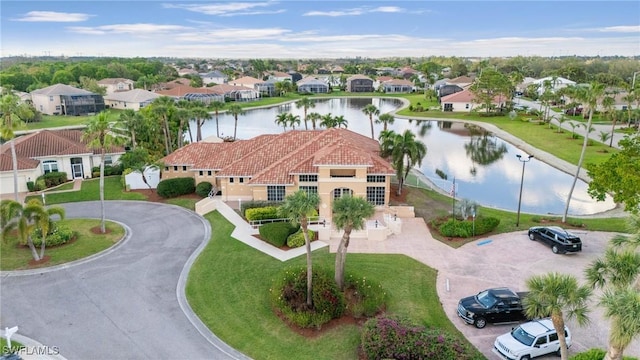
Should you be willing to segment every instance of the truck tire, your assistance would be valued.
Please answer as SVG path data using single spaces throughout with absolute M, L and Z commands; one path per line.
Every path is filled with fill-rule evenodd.
M 530 360 L 530 356 L 528 355 L 524 355 L 524 356 L 519 359 L 521 360 Z
M 552 251 L 554 254 L 558 254 L 560 253 L 559 251 L 559 247 L 558 249 L 557 245 L 553 245 L 552 247 Z
M 529 233 L 529 235 L 528 235 L 530 240 L 534 241 L 535 239 L 535 235 L 533 233 Z
M 482 317 L 477 317 L 474 322 L 474 326 L 479 329 L 481 329 L 485 327 L 486 325 L 486 319 Z

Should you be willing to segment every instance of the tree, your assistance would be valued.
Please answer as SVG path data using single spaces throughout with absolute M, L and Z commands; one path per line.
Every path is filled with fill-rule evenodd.
M 131 141 L 131 148 L 135 150 L 136 144 L 136 135 L 137 129 L 142 121 L 143 121 L 142 116 L 140 113 L 130 109 L 126 109 L 120 114 L 117 126 L 123 130 L 127 133 Z
M 306 301 L 309 308 L 312 308 L 312 264 L 310 240 L 308 234 L 308 216 L 318 209 L 320 201 L 319 196 L 315 193 L 309 193 L 303 190 L 299 190 L 285 198 L 284 203 L 280 206 L 279 210 L 283 216 L 287 218 L 294 224 L 299 224 L 304 235 L 306 251 L 307 273 L 307 297 Z
M 600 131 L 599 135 L 598 135 L 600 140 L 602 143 L 606 143 L 612 136 L 609 132 L 604 131 Z
M 197 131 L 196 132 L 196 141 L 202 141 L 202 126 L 204 125 L 205 121 L 210 119 L 211 115 L 205 106 L 205 104 L 199 101 L 194 103 L 196 105 L 192 105 L 191 111 L 191 115 L 195 118 L 196 122 Z
M 514 88 L 508 77 L 490 67 L 482 69 L 482 73 L 471 86 L 469 90 L 473 93 L 475 100 L 473 101 L 483 105 L 481 106 L 486 109 L 487 114 L 495 107 L 494 104 L 496 98 L 500 98 L 499 103 L 511 98 Z
M 140 172 L 143 182 L 148 186 L 150 190 L 153 190 L 151 186 L 148 182 L 146 177 L 144 173 L 148 168 L 153 169 L 159 168 L 159 164 L 155 163 L 152 159 L 148 151 L 145 148 L 139 147 L 127 152 L 120 157 L 119 161 L 124 169 L 130 169 L 135 172 Z
M 302 98 L 295 102 L 296 107 L 299 108 L 303 108 L 304 110 L 304 116 L 305 130 L 308 130 L 307 121 L 308 121 L 308 117 L 307 112 L 309 108 L 314 108 L 316 103 L 309 98 L 307 97 L 302 97 Z M 315 131 L 315 122 L 312 122 L 312 127 Z
M 344 195 L 334 201 L 332 207 L 332 221 L 336 228 L 340 230 L 344 230 L 341 240 L 336 253 L 335 266 L 335 280 L 338 287 L 344 291 L 344 277 L 346 256 L 352 230 L 359 230 L 364 228 L 365 224 L 365 219 L 371 217 L 375 213 L 374 206 L 365 199 L 361 197 L 353 197 L 350 195 Z
M 35 261 L 39 261 L 43 259 L 46 245 L 46 240 L 50 227 L 50 222 L 54 214 L 63 219 L 65 214 L 63 207 L 56 206 L 45 208 L 41 202 L 37 199 L 32 199 L 24 205 L 12 200 L 3 200 L 0 203 L 0 212 L 2 215 L 2 231 L 3 239 L 7 239 L 6 235 L 13 230 L 17 230 L 22 242 L 28 245 Z M 32 235 L 35 229 L 41 230 L 42 241 L 40 253 L 39 255 L 33 242 Z
M 558 123 L 558 127 L 557 131 L 558 133 L 562 133 L 562 124 L 568 121 L 568 119 L 565 115 L 561 115 L 556 119 Z
M 387 131 L 388 125 L 389 124 L 393 124 L 395 120 L 395 119 L 392 114 L 387 113 L 380 115 L 376 121 L 374 121 L 378 124 L 382 123 L 383 125 L 383 131 Z
M 636 134 L 626 135 L 619 143 L 621 148 L 619 152 L 613 154 L 605 161 L 599 164 L 587 164 L 588 176 L 592 179 L 588 186 L 588 192 L 591 197 L 595 198 L 599 201 L 603 201 L 608 194 L 612 194 L 614 202 L 625 204 L 625 210 L 637 214 L 640 210 L 640 172 L 640 134 Z
M 319 126 L 327 128 L 331 128 L 336 127 L 336 124 L 335 119 L 331 113 L 327 113 L 327 114 L 321 116 L 321 120 L 319 124 Z
M 374 133 L 373 116 L 378 116 L 380 113 L 379 109 L 374 105 L 372 104 L 368 104 L 362 109 L 363 113 L 369 117 L 371 130 L 371 139 L 375 139 Z
M 162 124 L 162 131 L 164 136 L 165 150 L 165 155 L 169 154 L 173 151 L 170 127 L 170 120 L 171 116 L 175 113 L 176 106 L 175 105 L 175 101 L 173 98 L 166 96 L 162 96 L 157 98 L 150 104 L 150 108 L 153 114 L 161 120 Z
M 568 359 L 568 355 L 565 331 L 565 313 L 568 318 L 575 318 L 580 325 L 586 324 L 589 320 L 587 315 L 589 311 L 587 305 L 587 301 L 591 293 L 591 289 L 586 286 L 579 286 L 576 278 L 571 275 L 553 272 L 545 274 L 533 276 L 526 281 L 529 294 L 524 298 L 523 303 L 526 316 L 530 318 L 546 317 L 550 316 L 560 342 L 560 353 L 562 360 Z
M 18 167 L 14 141 L 15 135 L 14 131 L 18 129 L 22 126 L 24 118 L 33 116 L 31 109 L 28 105 L 20 103 L 19 98 L 11 93 L 2 95 L 0 102 L 0 111 L 2 114 L 2 123 L 0 129 L 0 136 L 2 140 L 9 142 L 11 154 L 14 186 L 14 200 L 18 202 Z
M 593 82 L 588 89 L 582 88 L 583 90 L 576 92 L 577 97 L 582 100 L 586 104 L 588 113 L 588 121 L 586 126 L 586 130 L 580 156 L 579 159 L 576 172 L 568 195 L 564 213 L 563 212 L 562 223 L 566 222 L 566 220 L 572 195 L 583 163 L 589 136 L 590 130 L 592 126 L 593 113 L 595 112 L 598 100 L 604 92 L 604 86 L 601 84 Z
M 316 112 L 312 112 L 307 115 L 307 119 L 311 120 L 312 124 L 312 127 L 315 131 L 316 127 L 316 123 L 322 118 L 322 115 Z
M 610 242 L 605 254 L 591 263 L 585 272 L 588 283 L 594 289 L 602 289 L 599 303 L 605 310 L 605 316 L 611 320 L 611 326 L 608 349 L 604 360 L 622 360 L 624 350 L 634 339 L 640 335 L 640 250 L 640 217 L 636 215 L 631 215 L 629 222 L 632 235 L 617 235 Z
M 235 122 L 234 123 L 234 134 L 233 139 L 236 140 L 238 118 L 238 116 L 246 114 L 245 113 L 245 112 L 241 106 L 237 104 L 233 104 L 229 106 L 228 111 L 234 118 Z
M 299 126 L 301 122 L 300 119 L 299 115 L 295 115 L 291 113 L 286 113 L 287 115 L 287 121 L 288 125 L 292 127 L 293 130 L 295 130 L 295 126 L 297 125 Z
M 286 128 L 288 124 L 288 113 L 286 112 L 284 112 L 277 115 L 276 114 L 276 118 L 274 122 L 279 126 L 282 126 L 284 131 L 286 131 Z
M 340 128 L 343 127 L 346 129 L 348 125 L 348 121 L 344 117 L 343 115 L 338 115 L 333 118 L 333 121 L 334 127 Z
M 216 126 L 216 136 L 220 138 L 219 127 L 219 111 L 223 109 L 226 105 L 226 103 L 224 102 L 218 101 L 214 101 L 209 104 L 209 108 L 215 112 Z
M 391 157 L 392 164 L 396 171 L 396 176 L 399 182 L 398 186 L 397 195 L 400 196 L 404 182 L 410 171 L 416 165 L 420 165 L 427 152 L 427 148 L 425 144 L 415 138 L 415 135 L 410 130 L 406 130 L 403 134 L 397 134 L 392 131 L 382 132 L 380 137 L 381 145 L 381 156 L 386 157 Z
M 120 142 L 120 138 L 113 136 L 111 130 L 111 125 L 108 118 L 108 113 L 102 112 L 90 120 L 83 134 L 83 140 L 87 141 L 87 148 L 97 148 L 100 152 L 100 174 L 99 185 L 101 214 L 101 233 L 106 233 L 105 224 L 104 186 L 104 166 L 106 149 L 110 148 Z

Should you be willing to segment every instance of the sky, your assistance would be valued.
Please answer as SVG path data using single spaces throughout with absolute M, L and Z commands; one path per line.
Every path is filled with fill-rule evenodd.
M 346 0 L 218 1 L 93 0 L 59 1 L 1 0 L 0 5 L 0 56 L 62 56 L 175 57 L 238 59 L 273 58 L 294 59 L 327 58 L 371 58 L 449 56 L 471 57 L 548 56 L 640 56 L 640 1 L 560 1 L 548 0 L 526 1 L 457 1 L 391 0 L 350 1 Z

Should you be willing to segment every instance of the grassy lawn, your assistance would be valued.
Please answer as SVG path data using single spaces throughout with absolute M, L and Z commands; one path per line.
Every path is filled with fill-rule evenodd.
M 99 178 L 84 180 L 80 191 L 76 191 L 61 193 L 46 194 L 46 204 L 48 205 L 71 202 L 100 200 L 99 185 Z M 133 192 L 127 192 L 123 190 L 123 187 L 120 181 L 121 176 L 111 176 L 105 177 L 104 192 L 105 200 L 146 200 L 145 196 L 139 193 Z M 40 196 L 34 195 L 27 198 L 27 202 L 31 198 Z
M 190 210 L 195 211 L 195 205 L 198 200 L 189 198 L 171 198 L 173 199 L 168 199 L 167 198 L 166 203 L 175 205 L 183 207 Z
M 2 349 L 2 351 L 0 351 L 0 355 L 5 354 L 8 346 L 7 341 L 4 337 L 2 337 L 0 337 L 0 349 Z M 23 347 L 24 345 L 16 341 L 12 340 L 11 343 L 12 348 L 15 350 L 15 349 Z M 4 336 L 4 332 L 3 331 L 3 336 Z
M 69 182 L 62 184 L 56 187 L 49 188 L 43 191 L 46 192 L 57 191 L 72 190 L 74 185 L 74 183 L 73 181 L 69 181 Z
M 106 221 L 107 234 L 94 234 L 91 229 L 100 225 L 100 220 L 94 219 L 66 219 L 58 222 L 68 226 L 76 231 L 78 235 L 76 240 L 72 242 L 61 246 L 49 247 L 45 248 L 45 256 L 51 256 L 49 261 L 36 267 L 47 267 L 72 261 L 86 257 L 99 252 L 108 248 L 119 241 L 124 235 L 124 230 L 118 223 Z M 30 249 L 25 246 L 19 246 L 17 237 L 14 235 L 8 235 L 6 241 L 0 244 L 0 270 L 12 270 L 32 268 L 27 264 L 32 258 Z
M 42 114 L 42 120 L 38 122 L 27 123 L 25 130 L 32 130 L 68 126 L 85 126 L 92 117 L 93 116 L 78 116 L 56 115 L 46 115 Z M 113 109 L 106 110 L 109 115 L 109 121 L 117 121 L 122 111 L 123 110 Z
M 357 347 L 360 341 L 360 329 L 355 325 L 342 325 L 331 329 L 316 337 L 309 339 L 298 334 L 282 322 L 272 311 L 268 299 L 268 292 L 273 278 L 285 267 L 305 264 L 305 257 L 300 257 L 283 263 L 229 237 L 234 227 L 216 211 L 205 216 L 211 223 L 213 231 L 211 241 L 193 266 L 189 275 L 186 292 L 189 303 L 200 318 L 213 332 L 231 346 L 256 359 L 277 359 L 290 358 L 294 348 L 296 359 L 357 359 Z M 408 317 L 419 323 L 445 329 L 462 337 L 444 313 L 438 300 L 435 284 L 437 271 L 405 256 L 391 255 L 348 254 L 347 271 L 380 283 L 389 294 L 388 313 Z M 313 252 L 314 266 L 333 269 L 335 254 L 329 254 L 327 248 Z

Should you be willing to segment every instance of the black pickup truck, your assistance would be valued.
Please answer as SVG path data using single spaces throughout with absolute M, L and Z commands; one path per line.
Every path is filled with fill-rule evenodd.
M 523 310 L 522 299 L 529 293 L 525 292 L 515 292 L 507 288 L 492 288 L 480 292 L 476 295 L 463 298 L 458 303 L 457 313 L 466 323 L 471 324 L 478 328 L 484 328 L 487 323 L 498 323 L 519 322 L 527 319 Z

